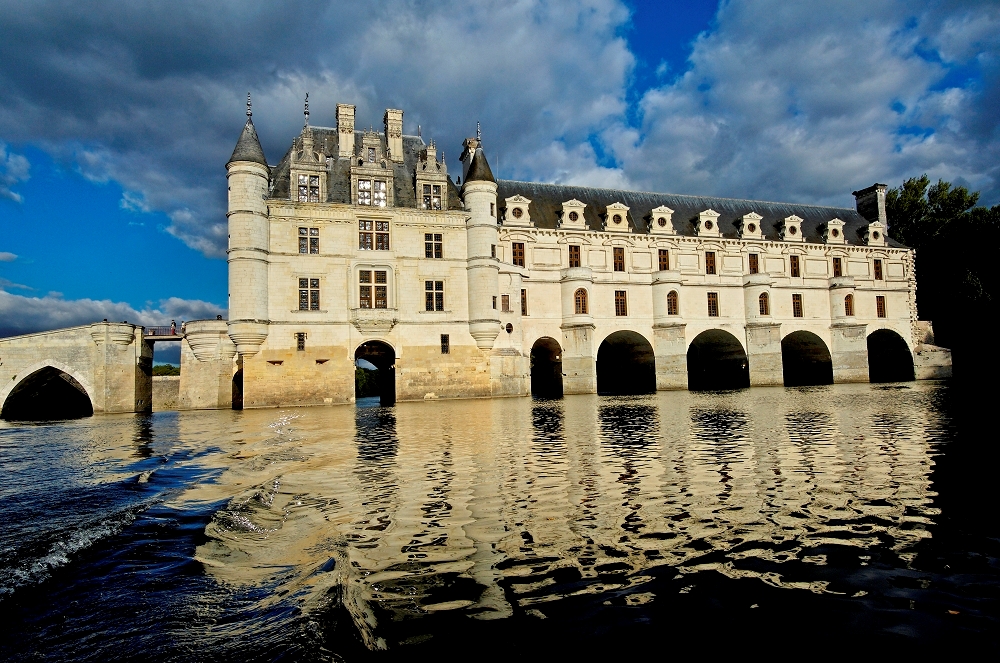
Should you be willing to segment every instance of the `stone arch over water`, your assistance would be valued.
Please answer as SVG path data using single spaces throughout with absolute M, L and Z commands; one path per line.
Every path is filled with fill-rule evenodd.
M 31 372 L 17 383 L 4 400 L 0 414 L 0 418 L 7 420 L 53 420 L 78 418 L 90 416 L 94 413 L 93 403 L 81 380 L 67 371 L 48 365 Z
M 389 406 L 394 405 L 396 400 L 395 377 L 395 352 L 392 346 L 385 342 L 373 340 L 361 344 L 355 351 L 354 355 L 355 365 L 361 360 L 375 366 L 374 378 L 380 406 Z M 361 381 L 357 377 L 355 381 L 356 399 L 362 388 Z
M 656 386 L 654 351 L 648 340 L 642 335 L 636 332 L 624 330 L 615 332 L 606 337 L 599 347 L 597 358 L 597 390 L 599 394 L 642 394 L 656 392 Z
M 880 329 L 871 333 L 867 338 L 869 369 L 869 376 L 870 382 L 887 382 L 910 381 L 914 380 L 914 372 L 913 357 L 905 340 L 895 331 L 888 329 Z
M 695 337 L 689 346 L 687 354 L 688 386 L 689 390 L 719 390 L 744 388 L 750 386 L 748 361 L 746 353 L 740 341 L 729 332 L 718 329 L 710 329 L 702 332 Z
M 562 372 L 562 350 L 558 342 L 550 337 L 540 337 L 532 346 L 530 356 L 531 392 L 533 396 L 544 398 L 559 398 L 563 395 Z
M 800 330 L 786 335 L 781 342 L 783 377 L 784 386 L 789 387 L 833 384 L 833 367 L 831 353 L 822 338 L 811 332 Z

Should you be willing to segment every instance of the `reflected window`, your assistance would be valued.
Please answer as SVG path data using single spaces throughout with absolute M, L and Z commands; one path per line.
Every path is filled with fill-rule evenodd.
M 298 202 L 319 202 L 320 197 L 319 190 L 319 176 L 299 174 L 298 177 Z
M 667 311 L 668 315 L 679 315 L 679 299 L 677 291 L 670 291 L 667 296 Z
M 588 295 L 586 289 L 580 288 L 574 292 L 574 306 L 575 314 L 579 315 L 588 314 Z
M 761 316 L 766 316 L 770 315 L 769 306 L 769 297 L 766 292 L 759 295 L 759 312 Z

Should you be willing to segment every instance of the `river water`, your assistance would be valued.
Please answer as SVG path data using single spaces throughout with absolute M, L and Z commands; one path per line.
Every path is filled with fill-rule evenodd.
M 639 397 L 574 396 L 552 401 L 521 399 L 402 403 L 390 408 L 338 407 L 106 416 L 41 424 L 0 424 L 0 660 L 343 660 L 461 654 L 480 659 L 570 650 L 627 652 L 645 647 L 694 645 L 719 654 L 749 645 L 782 649 L 790 643 L 811 643 L 818 652 L 865 643 L 905 649 L 959 643 L 997 648 L 1000 607 L 1000 530 L 993 506 L 992 438 L 957 410 L 962 401 L 947 383 L 840 385 L 798 389 L 760 388 L 724 393 L 663 392 Z

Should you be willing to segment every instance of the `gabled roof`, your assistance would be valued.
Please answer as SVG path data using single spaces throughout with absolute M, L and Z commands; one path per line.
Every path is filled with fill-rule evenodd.
M 261 146 L 253 124 L 252 119 L 248 118 L 246 123 L 230 159 L 228 163 L 240 161 L 255 162 L 267 167 L 267 161 Z

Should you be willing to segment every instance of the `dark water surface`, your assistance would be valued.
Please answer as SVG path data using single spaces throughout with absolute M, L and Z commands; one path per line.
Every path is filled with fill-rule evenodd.
M 391 408 L 339 407 L 98 417 L 38 425 L 0 423 L 0 660 L 326 660 L 409 657 L 531 657 L 547 650 L 680 652 L 695 647 L 712 656 L 730 653 L 858 650 L 858 645 L 921 650 L 936 646 L 997 648 L 1000 617 L 1000 526 L 996 509 L 994 436 L 945 382 L 896 385 L 845 385 L 798 389 L 760 388 L 728 393 L 665 392 L 641 397 L 574 396 L 550 402 L 521 399 L 401 404 Z

